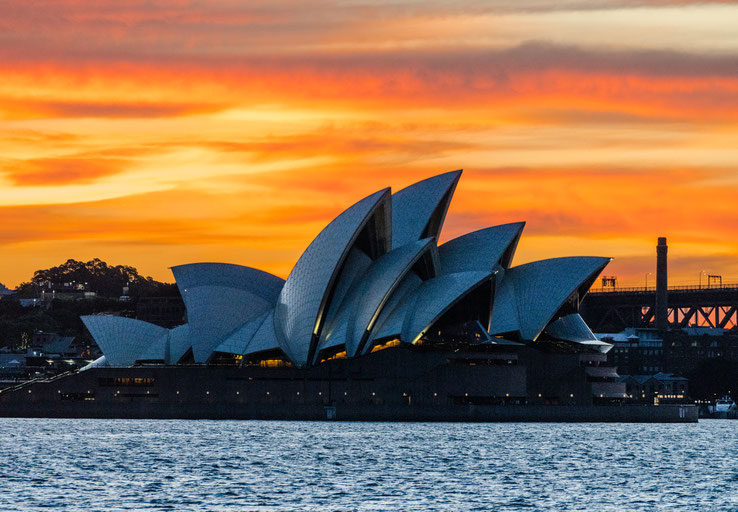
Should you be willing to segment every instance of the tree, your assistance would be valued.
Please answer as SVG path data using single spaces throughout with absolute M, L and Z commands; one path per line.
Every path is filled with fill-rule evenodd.
M 123 294 L 123 287 L 129 287 L 129 295 L 136 296 L 159 295 L 161 290 L 172 294 L 171 285 L 159 282 L 139 274 L 135 267 L 124 265 L 111 266 L 98 258 L 85 262 L 70 259 L 61 265 L 36 271 L 30 283 L 21 284 L 22 293 L 31 296 L 42 289 L 69 289 L 82 288 L 87 291 L 96 292 L 99 296 L 108 297 L 117 297 Z

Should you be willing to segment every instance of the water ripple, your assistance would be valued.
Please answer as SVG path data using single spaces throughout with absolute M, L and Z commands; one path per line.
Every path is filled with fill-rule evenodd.
M 457 424 L 270 422 L 246 421 L 170 421 L 1 419 L 0 424 L 0 510 L 211 511 L 429 511 L 440 510 L 479 511 L 593 511 L 733 511 L 738 510 L 738 422 L 714 420 L 682 425 L 588 424 Z

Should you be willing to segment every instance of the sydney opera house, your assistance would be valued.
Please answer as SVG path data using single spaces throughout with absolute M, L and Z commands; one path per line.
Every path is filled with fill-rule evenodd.
M 525 223 L 506 224 L 482 229 L 439 244 L 440 234 L 461 170 L 431 177 L 394 193 L 385 188 L 358 201 L 329 223 L 300 256 L 286 280 L 258 269 L 223 263 L 194 263 L 171 268 L 186 307 L 186 323 L 171 329 L 129 318 L 113 316 L 86 316 L 81 319 L 105 355 L 80 372 L 30 387 L 24 401 L 53 402 L 57 414 L 108 417 L 176 417 L 326 419 L 424 419 L 428 420 L 563 419 L 614 419 L 603 410 L 627 409 L 596 406 L 618 404 L 626 395 L 615 369 L 605 364 L 610 345 L 597 340 L 578 312 L 581 299 L 611 259 L 586 256 L 549 259 L 520 265 L 511 264 Z

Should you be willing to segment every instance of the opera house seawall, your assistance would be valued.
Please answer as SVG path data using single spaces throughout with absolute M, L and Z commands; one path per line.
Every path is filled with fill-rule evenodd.
M 440 231 L 461 170 L 428 178 L 393 194 L 387 188 L 358 201 L 327 225 L 300 257 L 286 280 L 254 268 L 218 263 L 196 263 L 171 268 L 187 310 L 187 323 L 171 329 L 124 317 L 88 316 L 81 318 L 105 355 L 83 370 L 47 380 L 32 381 L 0 392 L 0 416 L 78 417 L 496 421 L 697 421 L 695 406 L 649 406 L 625 404 L 625 385 L 617 382 L 616 368 L 606 366 L 606 353 L 612 346 L 597 340 L 578 312 L 581 299 L 610 260 L 602 257 L 567 257 L 510 266 L 525 223 L 506 224 L 476 231 L 438 245 Z

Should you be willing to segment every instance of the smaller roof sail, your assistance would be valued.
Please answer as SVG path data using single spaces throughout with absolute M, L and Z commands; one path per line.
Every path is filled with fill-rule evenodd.
M 283 286 L 284 282 L 280 277 L 252 268 L 238 265 L 219 263 L 199 263 L 171 267 L 185 304 L 192 343 L 193 358 L 197 362 L 206 362 L 214 350 L 223 340 L 228 335 L 244 323 L 272 309 Z
M 275 325 L 282 349 L 296 366 L 305 366 L 311 361 L 316 351 L 340 274 L 349 253 L 355 245 L 362 245 L 367 253 L 375 253 L 375 258 L 388 251 L 391 238 L 390 189 L 383 189 L 357 202 L 328 224 L 311 243 L 298 260 L 283 287 L 275 311 Z
M 433 245 L 433 238 L 427 238 L 396 248 L 373 262 L 362 277 L 360 282 L 353 287 L 341 306 L 331 330 L 330 338 L 334 339 L 333 343 L 339 342 L 345 344 L 348 356 L 352 357 L 358 353 L 367 341 L 383 307 L 404 276 L 410 271 L 413 266 Z
M 367 254 L 354 247 L 349 253 L 337 281 L 326 319 L 324 328 L 321 333 L 319 348 L 314 355 L 314 360 L 318 359 L 320 350 L 345 344 L 346 318 L 347 310 L 351 309 L 349 305 L 354 299 L 356 289 L 361 286 L 367 269 L 371 267 L 373 262 Z M 387 255 L 383 255 L 380 260 Z
M 485 271 L 492 271 L 498 263 L 504 270 L 509 267 L 525 224 L 524 222 L 517 222 L 486 228 L 466 234 L 451 240 L 438 247 L 442 273 L 451 273 L 476 270 Z
M 247 322 L 226 338 L 214 351 L 229 354 L 241 355 L 245 354 L 248 346 L 256 333 L 262 325 L 267 317 L 272 318 L 273 310 L 270 310 Z
M 274 321 L 274 312 L 270 311 L 262 323 L 250 342 L 247 346 L 244 355 L 252 354 L 277 349 L 281 349 L 275 328 Z
M 511 326 L 519 325 L 519 335 L 526 340 L 535 340 L 550 321 L 570 300 L 575 299 L 574 310 L 578 310 L 578 302 L 586 293 L 594 281 L 611 259 L 603 257 L 565 257 L 537 261 L 508 269 L 503 279 L 501 288 L 495 300 L 490 334 L 505 334 L 511 331 Z M 516 307 L 510 307 L 513 302 Z
M 503 278 L 496 289 L 492 316 L 490 333 L 495 335 L 502 334 L 509 334 L 519 338 L 521 329 L 517 301 L 513 279 L 507 279 Z
M 407 273 L 397 286 L 382 309 L 369 338 L 369 342 L 365 343 L 362 349 L 361 353 L 365 353 L 371 349 L 372 342 L 379 339 L 391 336 L 399 336 L 402 331 L 402 326 L 406 309 L 406 301 L 423 282 L 423 279 L 416 273 L 412 271 Z
M 80 369 L 80 371 L 82 371 L 94 368 L 107 367 L 108 365 L 106 359 L 104 355 L 94 360 Z
M 168 329 L 146 322 L 129 318 L 109 315 L 92 315 L 80 317 L 105 356 L 109 366 L 132 366 L 148 348 L 159 340 L 167 337 Z
M 169 355 L 166 364 L 177 364 L 188 351 L 191 347 L 191 339 L 190 326 L 187 324 L 183 324 L 169 330 L 168 345 L 169 343 Z
M 554 320 L 546 326 L 545 332 L 555 338 L 583 345 L 592 346 L 605 353 L 613 346 L 611 344 L 601 341 L 596 337 L 579 313 L 570 313 Z
M 399 336 L 402 341 L 408 343 L 414 343 L 447 311 L 464 297 L 481 285 L 491 280 L 494 275 L 490 272 L 473 271 L 450 274 L 444 274 L 424 282 L 404 298 L 400 306 L 395 309 L 380 330 L 376 339 L 392 336 Z
M 392 247 L 396 248 L 411 242 L 430 237 L 438 238 L 452 197 L 462 171 L 458 170 L 431 177 L 411 185 L 397 192 L 392 195 L 392 218 L 393 232 Z
M 169 331 L 166 336 L 162 336 L 155 341 L 146 349 L 137 356 L 137 361 L 160 362 L 167 364 L 170 364 L 169 347 Z
M 247 290 L 268 302 L 275 303 L 284 284 L 284 279 L 264 271 L 246 266 L 226 263 L 208 262 L 186 264 L 170 267 L 180 292 L 199 286 L 219 286 Z

